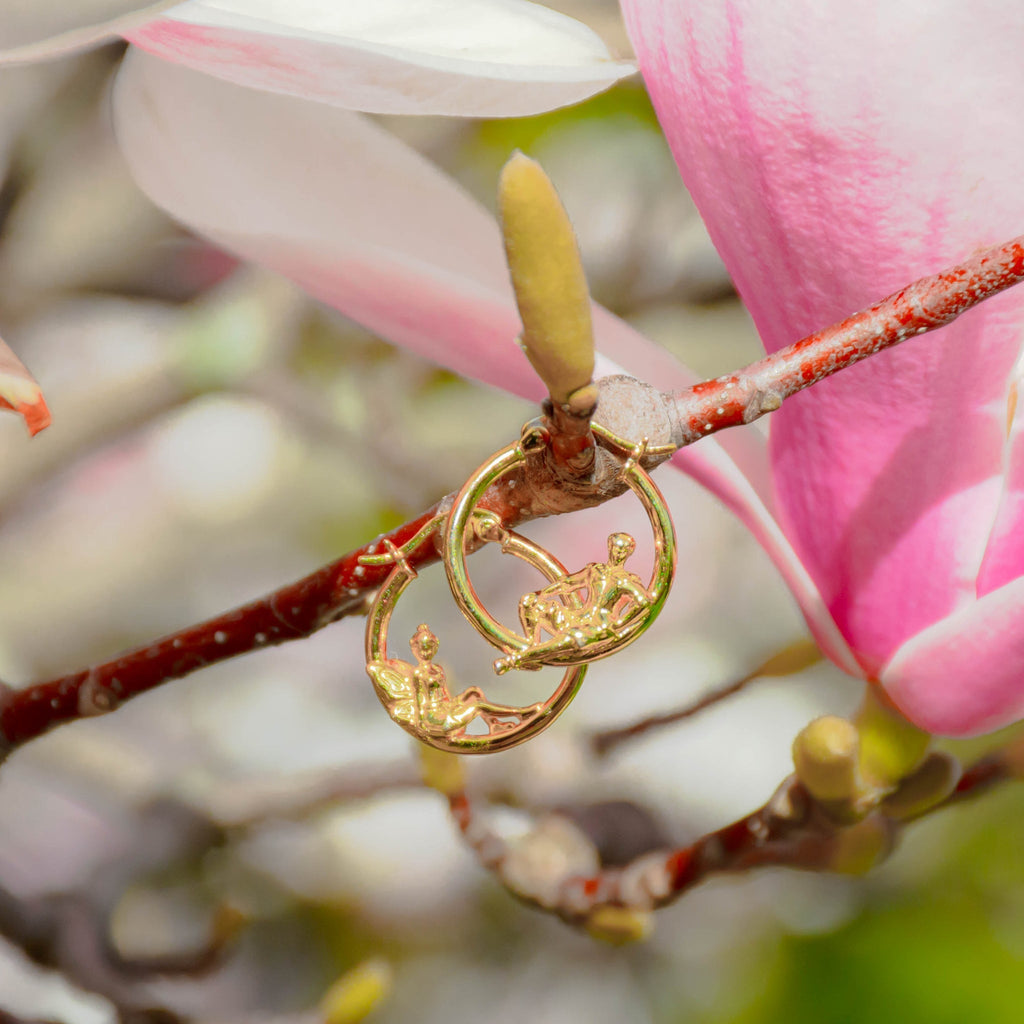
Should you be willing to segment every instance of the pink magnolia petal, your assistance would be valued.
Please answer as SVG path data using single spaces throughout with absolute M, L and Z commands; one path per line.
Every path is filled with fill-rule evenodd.
M 952 0 L 932 4 L 925 20 L 909 4 L 823 5 L 806 0 L 767 4 L 749 0 L 696 4 L 673 0 L 624 0 L 627 22 L 663 125 L 681 170 L 769 350 L 776 349 L 984 246 L 1024 231 L 1024 200 L 1012 156 L 1024 147 L 1024 78 L 1017 73 L 1024 34 L 1024 8 L 991 0 L 969 8 Z M 873 671 L 909 636 L 950 612 L 973 588 L 999 501 L 1008 376 L 1019 352 L 1024 293 L 1011 292 L 987 304 L 941 335 L 882 356 L 791 400 L 773 419 L 772 452 L 782 524 L 861 660 Z
M 1024 693 L 1020 684 L 1024 674 L 1024 630 L 1020 629 L 1024 610 L 1024 579 L 1019 579 L 966 606 L 909 640 L 883 669 L 879 679 L 905 715 L 920 727 L 940 735 L 965 736 L 994 730 L 1024 717 Z
M 0 339 L 0 408 L 11 410 L 21 414 L 31 435 L 35 435 L 50 425 L 51 417 L 39 386 L 23 364 Z
M 838 666 L 851 675 L 864 678 L 867 674 L 836 624 L 816 584 L 800 560 L 762 495 L 722 443 L 732 431 L 715 439 L 707 438 L 692 446 L 683 449 L 673 456 L 672 462 L 718 497 L 744 523 L 771 558 L 796 599 L 812 633 L 821 650 Z
M 966 598 L 975 596 L 977 577 L 1000 498 L 1004 430 L 998 408 L 1006 400 L 996 389 L 1005 367 L 985 379 L 985 363 L 970 358 L 982 345 L 1013 362 L 1016 333 L 1001 309 L 984 309 L 921 348 L 923 359 L 914 351 L 896 352 L 851 372 L 859 375 L 856 383 L 830 382 L 819 399 L 801 402 L 773 428 L 773 460 L 783 524 L 821 587 L 832 613 L 872 673 L 907 638 L 949 614 Z M 966 397 L 976 403 L 969 411 L 960 402 Z
M 1002 490 L 991 534 L 977 580 L 976 591 L 979 598 L 1024 574 L 1024 486 L 1024 410 L 1019 393 L 1022 367 L 1019 362 L 1010 384 L 1007 411 L 1007 440 L 1004 452 Z
M 542 387 L 514 341 L 520 328 L 494 219 L 426 160 L 368 121 L 346 111 L 281 96 L 260 95 L 137 53 L 129 55 L 115 89 L 115 121 L 124 153 L 139 183 L 155 201 L 192 227 L 236 254 L 281 272 L 319 298 L 386 337 L 463 374 L 528 397 L 540 398 Z M 770 553 L 811 607 L 813 587 L 752 482 L 764 445 L 756 431 L 731 431 L 679 453 L 674 461 L 719 496 L 761 535 Z M 603 309 L 595 307 L 599 376 L 625 369 L 665 390 L 682 389 L 695 379 L 670 356 Z M 837 660 L 856 666 L 825 612 L 817 628 Z
M 108 41 L 178 4 L 180 0 L 76 0 L 25 0 L 12 8 L 10 4 L 5 5 L 0 20 L 0 64 L 26 63 L 58 57 Z
M 525 0 L 300 0 L 190 0 L 165 17 L 128 33 L 129 40 L 151 53 L 238 84 L 315 99 L 353 109 L 386 114 L 454 114 L 466 116 L 519 116 L 578 102 L 636 71 L 632 64 L 614 60 L 597 35 L 576 20 Z

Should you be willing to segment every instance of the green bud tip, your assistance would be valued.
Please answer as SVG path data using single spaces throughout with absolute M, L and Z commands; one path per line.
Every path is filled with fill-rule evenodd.
M 834 716 L 824 716 L 809 723 L 798 735 L 793 744 L 793 757 L 797 776 L 810 794 L 818 800 L 828 802 L 856 800 L 858 793 L 857 763 L 859 750 L 859 737 L 857 729 L 850 721 Z

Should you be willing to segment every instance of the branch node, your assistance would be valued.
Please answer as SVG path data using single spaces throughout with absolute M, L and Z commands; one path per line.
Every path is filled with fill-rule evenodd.
M 94 673 L 90 672 L 79 688 L 77 703 L 77 712 L 80 717 L 93 717 L 103 715 L 115 711 L 121 702 L 111 688 L 102 684 Z
M 753 422 L 765 414 L 779 409 L 783 402 L 783 397 L 779 392 L 769 389 L 755 388 L 743 407 L 741 420 L 745 425 Z

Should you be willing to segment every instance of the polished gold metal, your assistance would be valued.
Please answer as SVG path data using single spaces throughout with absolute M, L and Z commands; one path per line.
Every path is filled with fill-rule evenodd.
M 507 653 L 494 664 L 498 674 L 514 669 L 536 670 L 545 665 L 578 665 L 610 656 L 634 641 L 651 625 L 663 606 L 674 575 L 676 556 L 674 528 L 663 497 L 640 463 L 649 450 L 645 440 L 634 446 L 594 423 L 593 428 L 599 442 L 623 458 L 622 478 L 640 499 L 651 523 L 655 544 L 654 568 L 648 585 L 623 565 L 636 546 L 630 534 L 618 533 L 609 536 L 609 561 L 592 563 L 575 574 L 564 573 L 542 590 L 522 596 L 519 607 L 521 635 L 502 624 L 485 608 L 476 593 L 465 564 L 467 533 L 477 504 L 488 487 L 519 466 L 538 449 L 537 426 L 528 423 L 521 441 L 499 452 L 477 470 L 458 493 L 444 527 L 442 552 L 450 587 L 463 614 L 489 643 Z M 676 449 L 667 445 L 652 454 L 667 454 Z
M 549 552 L 503 526 L 496 514 L 475 508 L 487 488 L 545 448 L 549 437 L 542 422 L 527 423 L 519 442 L 499 452 L 478 469 L 460 491 L 448 515 L 435 517 L 400 548 L 385 540 L 386 554 L 361 556 L 360 564 L 395 566 L 371 606 L 366 635 L 367 670 L 378 696 L 392 718 L 420 741 L 442 750 L 464 753 L 489 753 L 518 745 L 547 728 L 570 703 L 582 683 L 588 663 L 614 654 L 643 634 L 661 610 L 673 578 L 676 558 L 674 529 L 663 497 L 640 463 L 646 455 L 669 455 L 675 446 L 650 449 L 645 440 L 635 445 L 593 423 L 598 442 L 622 459 L 621 477 L 645 507 L 654 534 L 655 560 L 649 583 L 624 566 L 636 547 L 633 536 L 619 531 L 609 536 L 607 561 L 591 563 L 572 574 Z M 417 574 L 406 557 L 435 533 L 440 533 L 442 555 L 450 588 L 462 612 L 484 638 L 504 655 L 493 663 L 497 675 L 516 669 L 535 671 L 546 665 L 564 668 L 558 687 L 545 701 L 523 706 L 494 703 L 475 685 L 452 695 L 444 668 L 435 662 L 439 640 L 426 624 L 420 624 L 409 643 L 414 662 L 388 656 L 388 632 L 393 609 Z M 549 585 L 519 598 L 519 633 L 502 624 L 483 606 L 468 575 L 465 562 L 466 549 L 490 542 L 541 571 Z
M 444 669 L 434 662 L 440 643 L 426 624 L 420 624 L 409 644 L 416 664 L 387 656 L 390 618 L 399 599 L 417 574 L 404 557 L 430 534 L 426 528 L 400 549 L 389 544 L 387 556 L 367 556 L 359 561 L 375 564 L 396 564 L 375 600 L 370 612 L 366 637 L 367 670 L 377 694 L 391 717 L 419 740 L 442 750 L 461 753 L 487 753 L 507 749 L 526 741 L 547 728 L 570 703 L 583 681 L 586 665 L 566 667 L 557 689 L 544 701 L 525 706 L 491 703 L 479 687 L 469 687 L 453 697 L 448 687 Z M 503 550 L 527 561 L 553 582 L 565 575 L 566 569 L 546 551 L 513 532 L 502 529 L 495 516 L 480 514 L 473 519 L 473 532 L 482 539 L 500 542 Z M 441 523 L 440 517 L 427 526 L 437 530 Z M 469 731 L 477 722 L 483 726 L 480 732 Z

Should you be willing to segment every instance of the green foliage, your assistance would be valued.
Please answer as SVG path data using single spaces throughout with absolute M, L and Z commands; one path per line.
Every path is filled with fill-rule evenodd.
M 568 127 L 590 122 L 601 124 L 604 130 L 612 132 L 624 124 L 638 125 L 660 133 L 657 120 L 647 92 L 638 81 L 627 81 L 576 106 L 563 108 L 533 117 L 500 119 L 480 122 L 476 135 L 479 145 L 507 154 L 517 148 L 527 152 L 550 136 L 558 134 Z
M 929 823 L 932 843 L 952 848 L 950 857 L 934 875 L 925 869 L 918 877 L 918 888 L 907 885 L 912 873 L 902 872 L 895 888 L 878 890 L 865 910 L 843 928 L 823 936 L 791 936 L 783 940 L 769 973 L 764 994 L 730 1024 L 962 1024 L 971 1020 L 988 1024 L 1017 1024 L 1024 1004 L 1024 863 L 1020 855 L 1024 834 L 1021 792 L 1010 791 L 989 797 L 986 804 L 951 812 L 959 821 Z M 925 833 L 904 856 L 905 860 L 923 852 Z
M 896 903 L 870 909 L 845 929 L 821 938 L 789 938 L 784 944 L 766 997 L 737 1020 L 737 1024 L 855 1024 L 868 1020 L 875 1024 L 962 1024 L 967 1021 L 1019 1022 L 1024 992 L 1024 978 L 1019 959 L 996 939 L 988 914 L 955 891 L 924 896 L 918 893 L 913 902 Z

